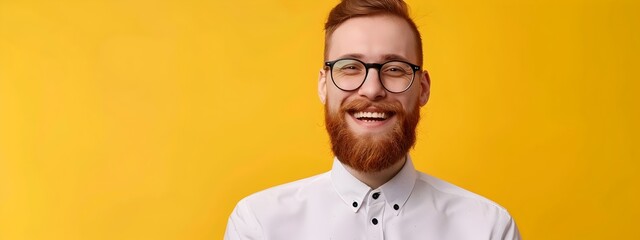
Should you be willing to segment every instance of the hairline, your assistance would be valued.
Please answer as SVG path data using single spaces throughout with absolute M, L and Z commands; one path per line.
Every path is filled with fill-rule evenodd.
M 407 24 L 411 31 L 412 32 L 417 55 L 417 65 L 422 67 L 423 61 L 423 56 L 421 44 L 421 36 L 419 31 L 415 23 L 411 19 L 407 19 L 403 16 L 399 16 L 396 14 L 388 12 L 380 12 L 376 13 L 362 15 L 357 15 L 349 18 L 336 25 L 329 28 L 325 29 L 324 54 L 324 61 L 328 61 L 328 55 L 329 43 L 331 38 L 336 30 L 346 22 L 352 19 L 368 17 L 389 16 L 397 18 L 402 20 L 406 24 Z

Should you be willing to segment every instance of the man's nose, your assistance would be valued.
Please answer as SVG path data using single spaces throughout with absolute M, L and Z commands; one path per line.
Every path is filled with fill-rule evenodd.
M 387 93 L 381 83 L 377 69 L 369 69 L 367 75 L 363 84 L 358 90 L 358 94 L 363 97 L 365 97 L 372 101 L 379 100 L 385 97 Z

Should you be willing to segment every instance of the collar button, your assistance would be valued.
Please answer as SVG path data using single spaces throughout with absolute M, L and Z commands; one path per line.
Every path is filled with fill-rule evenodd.
M 373 194 L 372 197 L 374 199 L 379 199 L 377 198 L 381 195 L 379 194 L 381 193 L 377 192 Z

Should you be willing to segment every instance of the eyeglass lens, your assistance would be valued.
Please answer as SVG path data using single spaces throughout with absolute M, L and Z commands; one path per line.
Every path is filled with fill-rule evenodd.
M 367 69 L 363 63 L 352 59 L 344 59 L 334 63 L 332 70 L 332 78 L 336 85 L 341 89 L 349 91 L 357 89 L 364 82 L 367 75 Z M 411 66 L 408 63 L 392 61 L 384 64 L 379 71 L 378 75 L 382 84 L 388 91 L 395 92 L 401 92 L 407 89 L 413 79 L 414 72 Z

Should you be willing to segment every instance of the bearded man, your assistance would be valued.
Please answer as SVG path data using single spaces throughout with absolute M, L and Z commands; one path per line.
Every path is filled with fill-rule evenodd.
M 229 219 L 224 239 L 397 239 L 401 240 L 422 239 L 449 240 L 484 239 L 521 239 L 518 230 L 512 218 L 504 208 L 485 198 L 416 170 L 408 153 L 416 138 L 415 130 L 420 117 L 420 108 L 427 103 L 430 91 L 430 77 L 422 67 L 422 47 L 420 34 L 414 22 L 409 16 L 406 4 L 401 0 L 342 0 L 330 13 L 325 26 L 325 63 L 319 75 L 318 91 L 321 102 L 325 105 L 325 120 L 335 158 L 330 172 L 258 192 L 240 201 Z

